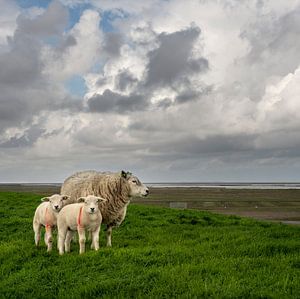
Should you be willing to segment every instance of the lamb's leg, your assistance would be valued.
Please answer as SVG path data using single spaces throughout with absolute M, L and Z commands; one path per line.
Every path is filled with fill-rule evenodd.
M 108 225 L 107 226 L 107 233 L 106 231 L 107 237 L 107 247 L 111 247 L 112 245 L 111 241 L 112 231 L 112 226 Z
M 85 251 L 85 240 L 86 242 L 85 233 L 85 229 L 80 227 L 78 227 L 77 230 L 78 230 L 79 240 L 80 250 L 80 254 L 84 253 Z
M 65 252 L 70 252 L 70 247 L 71 241 L 73 237 L 73 232 L 71 231 L 67 231 L 66 237 L 65 240 Z
M 97 251 L 98 249 L 99 251 L 99 236 L 101 225 L 99 225 L 99 226 L 95 231 L 91 232 L 92 234 L 92 241 L 91 248 Z
M 33 228 L 35 235 L 35 245 L 38 246 L 39 244 L 40 238 L 41 228 L 41 224 L 39 222 L 35 221 L 33 221 Z
M 66 237 L 67 232 L 67 228 L 59 228 L 58 233 L 58 244 L 57 244 L 58 246 L 59 254 L 62 255 L 64 254 L 64 244 Z
M 49 253 L 52 249 L 52 244 L 53 240 L 52 235 L 52 230 L 51 226 L 46 226 L 46 231 L 45 235 L 46 234 L 47 250 Z

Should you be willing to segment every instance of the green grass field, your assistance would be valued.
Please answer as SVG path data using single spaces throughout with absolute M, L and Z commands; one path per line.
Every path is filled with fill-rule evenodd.
M 138 205 L 130 205 L 126 219 L 122 226 L 113 232 L 113 248 L 102 247 L 98 253 L 88 250 L 82 257 L 78 253 L 78 244 L 73 244 L 72 253 L 59 257 L 56 249 L 48 255 L 44 244 L 39 248 L 35 248 L 33 238 L 32 219 L 35 208 L 40 202 L 40 196 L 27 193 L 0 192 L 0 298 L 11 298 L 137 298 L 147 297 L 156 298 L 282 298 L 300 298 L 300 227 L 275 224 L 234 216 L 224 216 L 200 211 L 180 210 Z M 103 230 L 100 241 L 102 246 L 106 243 Z

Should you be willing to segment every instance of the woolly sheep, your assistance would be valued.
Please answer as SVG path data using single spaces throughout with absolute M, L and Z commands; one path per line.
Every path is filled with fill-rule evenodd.
M 33 220 L 33 228 L 35 235 L 35 243 L 38 247 L 40 239 L 41 229 L 42 225 L 45 227 L 45 231 L 44 240 L 47 247 L 47 251 L 50 252 L 52 249 L 52 228 L 56 226 L 57 222 L 57 216 L 59 212 L 66 202 L 69 197 L 65 195 L 54 194 L 50 197 L 45 197 L 41 199 L 42 203 L 38 206 L 35 212 Z
M 64 253 L 64 244 L 65 246 L 65 252 L 69 252 L 71 240 L 73 236 L 73 232 L 77 230 L 79 236 L 80 254 L 85 253 L 85 231 L 86 229 L 91 232 L 92 238 L 92 243 L 91 248 L 97 251 L 99 248 L 99 236 L 102 219 L 102 216 L 99 209 L 99 203 L 107 201 L 104 198 L 91 195 L 79 198 L 78 201 L 84 203 L 76 203 L 67 205 L 63 208 L 59 214 L 57 219 L 58 233 L 58 248 L 60 256 Z
M 106 202 L 100 202 L 99 207 L 103 218 L 102 222 L 106 224 L 107 228 L 107 246 L 111 246 L 111 242 L 112 228 L 121 224 L 126 215 L 127 207 L 130 202 L 131 197 L 138 196 L 147 196 L 149 193 L 149 189 L 135 176 L 128 172 L 123 171 L 118 173 L 102 172 L 104 173 L 93 171 L 82 171 L 74 174 L 66 179 L 63 184 L 61 190 L 62 193 L 70 195 L 69 203 L 76 202 L 77 198 L 91 194 L 108 199 Z

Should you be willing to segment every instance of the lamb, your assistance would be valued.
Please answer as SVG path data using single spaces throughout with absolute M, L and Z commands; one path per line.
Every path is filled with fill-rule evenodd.
M 56 227 L 57 221 L 57 216 L 59 212 L 69 198 L 68 196 L 64 195 L 55 194 L 50 197 L 45 197 L 41 199 L 42 203 L 38 206 L 35 212 L 33 220 L 33 228 L 35 235 L 35 245 L 38 246 L 40 241 L 41 227 L 44 226 L 45 230 L 44 240 L 47 247 L 47 250 L 49 253 L 52 249 L 52 228 Z
M 104 173 L 93 171 L 82 171 L 74 174 L 67 178 L 62 185 L 61 192 L 70 195 L 69 203 L 76 202 L 76 199 L 82 196 L 93 195 L 100 196 L 108 200 L 105 202 L 100 202 L 99 206 L 102 216 L 102 221 L 107 227 L 107 246 L 111 247 L 111 242 L 112 228 L 120 225 L 123 221 L 126 215 L 127 207 L 130 202 L 131 197 L 138 196 L 147 196 L 149 193 L 149 189 L 135 176 L 130 173 L 124 171 L 117 173 L 104 172 Z
M 99 203 L 107 201 L 104 198 L 91 195 L 79 198 L 78 201 L 83 203 L 76 203 L 64 206 L 58 216 L 57 222 L 58 230 L 58 246 L 59 254 L 62 255 L 64 254 L 64 244 L 65 246 L 65 252 L 70 252 L 70 245 L 73 235 L 74 231 L 78 230 L 80 249 L 80 254 L 85 253 L 85 231 L 86 229 L 91 232 L 92 236 L 92 241 L 91 248 L 97 251 L 99 248 L 99 236 L 102 219 L 102 216 L 99 209 Z

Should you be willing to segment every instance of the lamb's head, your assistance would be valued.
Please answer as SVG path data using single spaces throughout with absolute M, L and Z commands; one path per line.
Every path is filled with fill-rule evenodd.
M 136 176 L 132 175 L 132 173 L 123 171 L 121 171 L 121 176 L 128 182 L 130 190 L 128 195 L 133 197 L 136 196 L 146 196 L 149 194 L 149 190 L 147 186 L 142 183 Z
M 101 197 L 92 195 L 89 195 L 85 197 L 80 197 L 78 200 L 78 202 L 84 202 L 84 208 L 85 212 L 90 213 L 88 214 L 93 214 L 98 212 L 99 208 L 99 204 L 100 202 L 104 202 L 107 200 Z
M 54 212 L 59 212 L 61 209 L 65 204 L 67 199 L 69 199 L 69 196 L 63 195 L 55 194 L 50 197 L 45 197 L 40 200 L 43 201 L 47 201 L 49 202 L 51 207 Z

